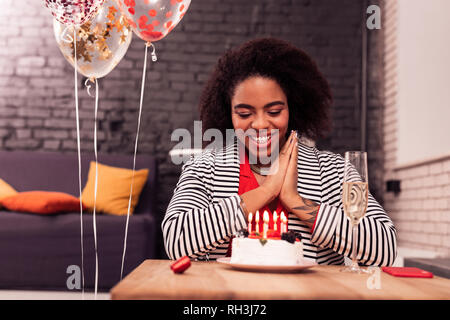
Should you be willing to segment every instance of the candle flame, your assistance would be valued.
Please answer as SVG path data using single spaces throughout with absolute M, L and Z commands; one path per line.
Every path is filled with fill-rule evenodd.
M 252 220 L 252 218 L 253 216 L 251 211 L 248 216 L 248 220 L 251 224 Z
M 258 222 L 259 222 L 259 212 L 257 209 L 256 214 L 255 221 Z
M 265 223 L 268 223 L 269 221 L 269 213 L 266 211 L 264 211 L 263 219 Z

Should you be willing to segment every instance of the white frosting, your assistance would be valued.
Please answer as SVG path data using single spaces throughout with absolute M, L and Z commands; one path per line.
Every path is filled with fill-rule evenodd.
M 303 250 L 302 243 L 297 240 L 294 244 L 284 240 L 279 240 L 267 239 L 267 242 L 263 245 L 259 239 L 241 238 L 234 238 L 232 242 L 232 253 L 230 262 L 238 264 L 259 265 L 298 265 L 303 257 Z

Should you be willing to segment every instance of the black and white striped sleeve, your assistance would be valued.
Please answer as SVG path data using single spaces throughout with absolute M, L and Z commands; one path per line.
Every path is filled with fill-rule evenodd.
M 358 225 L 357 239 L 356 243 L 357 257 L 358 262 L 363 265 L 368 265 L 385 266 L 392 265 L 397 255 L 396 240 L 397 231 L 393 223 L 382 207 L 369 192 L 368 199 L 368 204 L 366 213 Z M 342 254 L 350 258 L 353 250 L 352 231 L 352 227 L 343 210 L 341 199 L 338 204 L 321 203 L 319 209 L 311 239 L 314 244 L 321 247 L 327 247 L 340 254 Z M 342 195 L 342 188 L 343 176 L 339 177 L 340 189 Z M 338 161 L 339 165 L 343 165 L 343 161 Z
M 211 168 L 204 162 L 192 159 L 185 164 L 162 223 L 162 228 L 166 252 L 170 259 L 177 259 L 186 255 L 193 258 L 203 255 L 228 240 L 237 231 L 247 226 L 246 218 L 240 207 L 240 198 L 237 193 L 216 203 L 212 203 L 211 184 L 207 176 L 211 174 Z

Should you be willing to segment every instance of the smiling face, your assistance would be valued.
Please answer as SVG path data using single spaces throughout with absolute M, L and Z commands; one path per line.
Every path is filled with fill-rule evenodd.
M 231 109 L 233 126 L 235 130 L 241 129 L 245 132 L 250 132 L 245 137 L 244 143 L 247 150 L 253 154 L 259 159 L 262 155 L 271 156 L 271 148 L 281 148 L 285 142 L 289 119 L 289 112 L 287 98 L 283 90 L 275 80 L 259 76 L 252 76 L 239 83 L 236 87 L 231 98 Z M 278 130 L 278 134 L 271 135 L 271 130 Z

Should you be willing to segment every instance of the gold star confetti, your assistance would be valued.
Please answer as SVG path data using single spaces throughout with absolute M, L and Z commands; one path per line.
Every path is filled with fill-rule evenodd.
M 120 35 L 119 44 L 126 43 L 130 30 L 129 24 L 125 18 L 121 15 L 116 19 L 116 13 L 119 11 L 113 6 L 108 7 L 108 12 L 106 25 L 99 23 L 94 26 L 91 22 L 87 22 L 78 28 L 76 57 L 81 60 L 82 58 L 86 62 L 92 62 L 93 57 L 98 54 L 100 60 L 106 60 L 111 59 L 113 55 L 107 43 L 107 39 L 111 37 L 111 33 L 115 28 Z M 75 54 L 74 44 L 73 42 L 69 44 L 73 54 Z

